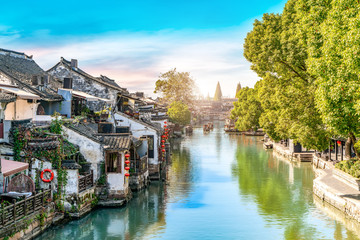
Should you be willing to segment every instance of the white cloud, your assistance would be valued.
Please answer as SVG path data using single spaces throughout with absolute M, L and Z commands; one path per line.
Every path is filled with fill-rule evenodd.
M 126 32 L 120 32 L 80 39 L 69 39 L 62 44 L 57 43 L 52 46 L 36 46 L 34 42 L 20 50 L 16 48 L 12 50 L 25 51 L 29 56 L 33 54 L 35 59 L 44 69 L 48 69 L 58 62 L 61 56 L 69 59 L 74 58 L 79 59 L 79 67 L 95 76 L 104 75 L 117 80 L 122 87 L 126 87 L 132 91 L 144 91 L 148 94 L 152 94 L 157 78 L 161 72 L 165 72 L 175 67 L 180 71 L 187 71 L 191 73 L 203 95 L 214 94 L 217 81 L 221 83 L 223 95 L 234 96 L 237 83 L 241 82 L 242 86 L 253 86 L 258 79 L 255 73 L 250 70 L 250 64 L 244 59 L 242 46 L 246 30 L 240 27 L 217 31 L 205 30 L 201 31 L 187 30 L 176 31 L 168 30 L 156 32 L 140 32 L 136 33 Z M 46 34 L 45 30 L 40 34 Z

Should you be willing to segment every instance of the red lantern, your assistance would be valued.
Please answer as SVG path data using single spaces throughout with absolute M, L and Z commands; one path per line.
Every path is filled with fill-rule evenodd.
M 161 140 L 162 143 L 165 143 L 165 140 Z
M 126 169 L 127 171 L 130 170 L 130 167 L 125 167 L 125 171 Z
M 340 146 L 341 145 L 341 141 L 337 141 L 337 144 Z
M 165 123 L 164 128 L 167 128 L 167 125 Z
M 162 135 L 162 138 L 165 138 L 165 135 Z
M 129 173 L 125 173 L 125 176 L 128 177 L 131 175 Z
M 129 152 L 128 154 L 127 152 L 125 155 L 125 158 L 129 158 L 130 156 Z
M 164 124 L 167 124 L 167 121 L 164 121 Z
M 130 162 L 131 161 L 127 160 L 126 159 L 125 164 L 129 164 Z
M 161 145 L 162 148 L 165 148 L 165 145 Z
M 166 150 L 164 149 L 162 149 L 163 154 Z

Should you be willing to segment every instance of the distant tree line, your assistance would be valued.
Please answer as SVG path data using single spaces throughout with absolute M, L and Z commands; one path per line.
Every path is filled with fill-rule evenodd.
M 232 117 L 237 119 L 236 126 L 241 130 L 252 128 L 262 127 L 271 138 L 275 140 L 291 138 L 308 148 L 322 150 L 328 148 L 328 141 L 330 137 L 348 137 L 347 147 L 354 143 L 356 153 L 359 158 L 359 150 L 357 138 L 360 133 L 360 36 L 360 4 L 358 0 L 289 0 L 281 14 L 264 14 L 262 20 L 255 20 L 252 31 L 247 34 L 244 45 L 244 55 L 251 64 L 251 69 L 255 71 L 261 79 L 256 84 L 254 89 L 244 88 L 237 93 L 238 100 L 232 113 Z

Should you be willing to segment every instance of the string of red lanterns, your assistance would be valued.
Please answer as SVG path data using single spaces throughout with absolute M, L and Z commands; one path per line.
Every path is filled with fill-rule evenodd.
M 130 155 L 131 154 L 127 153 L 123 156 L 125 156 L 125 164 L 124 169 L 127 171 L 129 171 L 130 169 L 129 165 L 130 163 L 130 159 L 129 161 Z M 127 172 L 126 171 L 125 176 L 128 177 L 131 175 Z

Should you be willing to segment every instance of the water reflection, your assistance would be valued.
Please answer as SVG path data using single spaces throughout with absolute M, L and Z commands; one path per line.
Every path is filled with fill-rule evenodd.
M 166 193 L 165 186 L 161 184 L 152 184 L 147 190 L 142 192 L 131 201 L 127 207 L 120 209 L 100 209 L 93 212 L 82 219 L 75 221 L 63 226 L 55 227 L 48 231 L 37 239 L 113 239 L 131 239 L 154 232 L 159 233 L 164 229 L 165 223 Z
M 125 207 L 120 209 L 100 209 L 77 221 L 50 230 L 37 239 L 176 239 L 357 239 L 359 232 L 357 225 L 353 227 L 346 221 L 334 216 L 313 200 L 312 188 L 313 174 L 310 164 L 293 164 L 262 149 L 261 137 L 247 137 L 224 134 L 222 127 L 204 135 L 201 128 L 195 128 L 194 134 L 172 144 L 172 162 L 169 168 L 168 180 L 166 184 L 152 183 L 149 188 L 134 196 L 133 200 Z
M 266 152 L 262 150 L 260 144 L 254 144 L 255 138 L 248 138 L 240 137 L 241 144 L 237 146 L 236 155 L 236 161 L 232 167 L 232 174 L 237 177 L 241 194 L 249 197 L 249 201 L 254 201 L 257 205 L 260 213 L 267 222 L 269 226 L 275 225 L 284 229 L 283 235 L 284 239 L 320 239 L 327 236 L 323 233 L 325 229 L 319 228 L 318 220 L 325 221 L 330 225 L 334 224 L 334 228 L 341 240 L 346 236 L 350 239 L 357 239 L 352 233 L 348 231 L 337 222 L 334 223 L 325 219 L 319 219 L 313 214 L 320 214 L 311 203 L 313 199 L 312 188 L 313 174 L 310 164 L 306 163 L 301 164 L 297 163 L 292 163 L 287 160 L 280 157 L 273 157 L 272 152 Z

